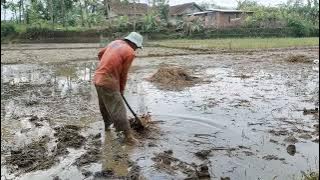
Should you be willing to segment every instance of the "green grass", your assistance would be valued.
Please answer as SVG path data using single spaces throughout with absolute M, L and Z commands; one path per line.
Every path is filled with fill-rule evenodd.
M 202 49 L 240 49 L 238 50 L 245 49 L 254 49 L 277 48 L 293 47 L 314 46 L 319 46 L 319 38 L 317 37 L 311 38 L 237 38 L 218 39 L 196 40 L 185 39 L 175 40 L 168 40 L 152 41 L 148 43 L 152 45 L 157 45 L 175 48 L 179 48 Z

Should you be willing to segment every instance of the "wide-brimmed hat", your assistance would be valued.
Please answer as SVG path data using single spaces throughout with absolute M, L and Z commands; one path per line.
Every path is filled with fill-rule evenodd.
M 133 43 L 139 48 L 140 48 L 144 47 L 142 46 L 143 40 L 143 36 L 140 34 L 136 32 L 131 32 L 129 35 L 124 38 L 124 39 L 128 40 Z

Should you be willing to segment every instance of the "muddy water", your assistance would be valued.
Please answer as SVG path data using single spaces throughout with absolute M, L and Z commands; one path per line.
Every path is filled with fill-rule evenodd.
M 185 162 L 200 164 L 204 162 L 193 154 L 201 150 L 214 149 L 207 158 L 211 179 L 220 179 L 220 177 L 229 177 L 233 179 L 289 179 L 300 176 L 300 171 L 311 169 L 318 169 L 319 153 L 318 143 L 312 141 L 319 137 L 314 127 L 318 122 L 318 115 L 303 115 L 303 108 L 312 109 L 319 106 L 318 90 L 319 86 L 319 76 L 313 64 L 298 64 L 288 63 L 283 60 L 289 52 L 260 52 L 252 55 L 227 55 L 229 54 L 166 57 L 137 59 L 132 67 L 127 86 L 126 97 L 134 109 L 141 114 L 151 112 L 154 121 L 159 121 L 160 132 L 158 136 L 145 140 L 143 145 L 131 148 L 120 145 L 114 133 L 103 133 L 103 127 L 97 104 L 96 93 L 90 81 L 97 63 L 92 61 L 78 63 L 74 62 L 59 64 L 27 64 L 1 65 L 1 135 L 1 153 L 6 156 L 11 148 L 27 144 L 43 135 L 52 136 L 53 126 L 64 124 L 76 124 L 85 128 L 80 132 L 85 136 L 102 132 L 103 150 L 101 161 L 81 168 L 72 165 L 75 160 L 87 151 L 83 148 L 72 150 L 50 169 L 28 173 L 10 172 L 9 168 L 1 166 L 2 177 L 22 179 L 51 179 L 56 176 L 65 179 L 84 179 L 83 171 L 96 172 L 113 166 L 120 177 L 128 172 L 126 157 L 141 167 L 141 175 L 148 179 L 182 179 L 187 176 L 180 172 L 169 172 L 156 168 L 152 158 L 158 153 L 168 150 L 173 150 L 173 156 Z M 153 75 L 162 63 L 186 66 L 195 75 L 211 82 L 193 86 L 180 91 L 163 91 L 144 79 Z M 48 123 L 36 129 L 27 119 L 32 115 L 48 118 Z M 287 147 L 290 143 L 284 140 L 292 134 L 299 141 L 295 143 L 297 153 L 293 155 L 288 154 Z M 122 159 L 121 163 L 113 161 L 113 152 L 129 155 Z M 313 58 L 318 58 L 316 53 L 311 53 L 306 50 L 298 53 L 304 53 Z M 309 134 L 309 138 L 301 138 L 303 134 Z M 2 164 L 6 163 L 2 158 Z

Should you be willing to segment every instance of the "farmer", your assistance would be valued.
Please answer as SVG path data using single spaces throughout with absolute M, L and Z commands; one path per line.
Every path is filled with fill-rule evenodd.
M 127 116 L 126 109 L 121 96 L 124 92 L 126 84 L 127 79 L 127 75 L 133 60 L 135 57 L 135 50 L 138 48 L 142 48 L 143 38 L 138 32 L 132 32 L 123 39 L 114 41 L 109 44 L 98 53 L 98 57 L 100 61 L 98 66 L 95 72 L 94 79 L 94 83 L 97 91 L 99 102 L 100 111 L 102 115 L 104 122 L 105 126 L 105 130 L 109 130 L 110 125 L 113 123 L 116 130 L 124 133 L 126 142 L 131 144 L 137 142 L 132 133 L 130 125 Z

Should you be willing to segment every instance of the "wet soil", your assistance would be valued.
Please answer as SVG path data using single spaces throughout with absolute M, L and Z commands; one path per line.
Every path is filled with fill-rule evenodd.
M 55 164 L 57 160 L 56 159 L 54 155 L 49 155 L 48 152 L 47 144 L 50 138 L 46 137 L 42 137 L 39 141 L 34 142 L 26 146 L 16 150 L 11 150 L 10 156 L 7 157 L 6 160 L 7 163 L 14 166 L 17 166 L 19 171 L 28 172 L 38 170 L 44 170 L 49 168 Z
M 79 132 L 81 128 L 77 126 L 71 125 L 66 125 L 62 127 L 57 127 L 53 129 L 57 132 L 53 135 L 58 138 L 57 139 L 56 141 L 57 143 L 57 150 L 58 154 L 63 153 L 67 151 L 67 147 L 78 148 L 79 148 L 84 145 L 86 138 L 79 134 Z
M 284 139 L 285 142 L 292 143 L 297 143 L 298 141 L 299 140 L 292 135 L 289 136 Z
M 289 55 L 286 60 L 291 63 L 312 63 L 313 61 L 312 59 L 308 58 L 308 56 L 303 55 L 299 55 L 299 54 L 297 55 Z
M 116 136 L 113 129 L 109 132 L 104 132 L 103 124 L 97 103 L 97 97 L 91 81 L 97 63 L 96 59 L 90 60 L 85 56 L 81 57 L 83 53 L 95 54 L 96 49 L 89 47 L 94 51 L 53 49 L 35 51 L 23 50 L 27 55 L 23 56 L 16 50 L 5 52 L 4 56 L 10 61 L 21 64 L 1 64 L 1 129 L 2 179 L 20 179 L 24 180 L 35 179 L 51 180 L 55 177 L 62 179 L 95 179 L 96 172 L 100 176 L 110 176 L 119 178 L 128 178 L 131 172 L 136 177 L 150 179 L 171 179 L 198 178 L 200 171 L 204 177 L 208 171 L 212 180 L 227 177 L 234 179 L 272 179 L 276 176 L 280 179 L 290 179 L 301 175 L 300 171 L 318 168 L 313 162 L 318 160 L 319 126 L 317 109 L 319 105 L 318 87 L 319 80 L 318 70 L 313 63 L 294 63 L 283 61 L 291 54 L 301 54 L 312 60 L 318 59 L 318 52 L 313 49 L 283 49 L 276 51 L 263 51 L 248 53 L 229 53 L 219 54 L 172 56 L 136 59 L 129 74 L 126 96 L 132 107 L 139 114 L 145 114 L 152 111 L 152 120 L 146 131 L 135 132 L 136 137 L 143 143 L 133 146 L 121 145 L 121 137 Z M 170 91 L 157 87 L 155 83 L 145 80 L 163 67 L 163 62 L 173 67 L 183 67 L 190 75 L 210 82 L 193 84 L 178 91 Z M 44 170 L 35 164 L 20 169 L 16 164 L 20 161 L 11 159 L 11 163 L 5 163 L 12 151 L 31 149 L 26 147 L 40 143 L 41 137 L 49 137 L 44 150 L 37 145 L 32 149 L 41 149 L 29 152 L 44 152 L 46 158 L 52 158 L 54 163 L 43 164 Z M 296 154 L 290 155 L 287 148 L 291 145 L 296 146 Z M 30 162 L 43 162 L 32 155 Z M 87 60 L 73 62 L 71 58 Z M 71 135 L 76 140 L 71 140 L 67 134 Z M 25 156 L 24 152 L 18 155 Z
M 202 159 L 206 159 L 210 154 L 212 151 L 210 150 L 202 150 L 197 152 L 196 151 L 195 155 L 200 158 Z
M 22 44 L 4 45 L 1 49 L 1 64 L 38 63 L 45 63 L 49 62 L 53 63 L 73 61 L 78 61 L 98 60 L 97 55 L 100 49 L 99 44 L 91 44 L 72 43 L 68 44 Z M 138 49 L 137 53 L 137 57 L 159 57 L 163 56 L 186 55 L 196 53 L 198 51 L 188 50 L 167 48 L 155 47 L 144 47 L 143 51 Z
M 143 130 L 149 130 L 147 129 L 149 125 L 151 125 L 152 121 L 151 123 L 151 115 L 149 114 L 144 114 L 142 115 L 141 116 L 137 118 L 139 119 L 133 118 L 129 118 L 129 122 L 132 129 L 139 133 L 143 133 Z
M 186 87 L 189 87 L 195 85 L 195 84 L 200 82 L 200 78 L 198 77 L 193 76 L 188 72 L 187 72 L 186 68 L 180 67 L 164 67 L 167 66 L 171 66 L 169 65 L 161 65 L 163 66 L 159 68 L 157 72 L 150 77 L 149 80 L 150 81 L 158 85 L 160 88 L 168 90 L 182 90 Z
M 210 175 L 208 165 L 204 164 L 197 165 L 194 163 L 190 164 L 179 159 L 174 157 L 173 154 L 172 150 L 168 150 L 170 151 L 165 151 L 161 153 L 155 154 L 155 156 L 151 159 L 155 162 L 154 166 L 159 169 L 169 173 L 174 174 L 178 171 L 186 175 L 186 179 L 210 179 Z
M 73 164 L 79 167 L 84 166 L 89 164 L 98 162 L 101 158 L 101 150 L 97 148 L 92 148 L 94 149 L 89 149 L 86 153 L 82 155 L 78 158 L 76 160 Z
M 94 173 L 93 176 L 95 180 L 115 179 L 123 179 L 134 180 L 138 180 L 142 179 L 140 173 L 140 167 L 135 164 L 134 164 L 129 167 L 130 171 L 129 171 L 127 176 L 116 176 L 112 170 L 105 170 L 99 171 Z
M 288 144 L 287 149 L 288 154 L 293 155 L 291 156 L 295 155 L 296 151 L 296 146 L 294 145 L 289 145 Z
M 67 137 L 73 139 L 73 141 L 67 144 L 71 143 L 71 148 L 72 146 L 75 148 L 79 147 L 84 144 L 85 140 L 88 139 L 90 140 L 89 144 L 87 144 L 85 148 L 87 151 L 78 158 L 77 158 L 73 164 L 79 167 L 90 165 L 91 163 L 95 163 L 99 162 L 102 157 L 102 153 L 101 148 L 102 148 L 101 137 L 101 133 L 97 133 L 99 134 L 89 136 L 88 138 L 83 139 L 83 136 L 79 136 L 79 134 L 69 136 Z M 152 122 L 150 114 L 144 114 L 138 117 L 142 123 L 138 123 L 135 119 L 136 118 L 130 118 L 129 121 L 135 135 L 140 141 L 142 143 L 144 142 L 140 140 L 149 138 L 152 134 L 153 139 L 159 132 L 159 129 L 156 128 L 156 124 Z M 70 129 L 74 129 L 73 126 L 70 126 L 68 132 Z M 105 174 L 105 172 L 100 172 L 102 173 L 101 175 Z M 137 170 L 136 166 L 132 167 L 136 169 Z M 131 171 L 129 172 L 133 173 L 135 172 Z M 80 141 L 81 145 L 79 146 Z M 119 156 L 119 158 L 123 158 L 121 157 Z M 66 129 L 68 128 L 63 128 Z
M 39 170 L 50 169 L 54 164 L 59 162 L 59 157 L 65 155 L 69 153 L 68 148 L 80 148 L 86 142 L 86 138 L 79 134 L 81 128 L 77 126 L 71 125 L 67 125 L 63 126 L 55 127 L 54 139 L 47 136 L 42 136 L 39 141 L 35 141 L 25 146 L 21 147 L 16 150 L 11 150 L 10 156 L 6 156 L 6 164 L 10 166 L 17 166 L 19 171 L 27 172 Z M 36 116 L 31 116 L 29 119 L 30 122 L 34 123 L 36 128 L 43 126 L 38 122 L 44 121 L 44 118 L 39 118 Z M 50 141 L 55 141 L 55 145 L 52 148 L 48 145 Z M 21 131 L 21 133 L 26 133 L 33 128 L 29 128 L 28 131 Z
M 319 109 L 317 108 L 312 109 L 308 109 L 304 108 L 303 110 L 303 114 L 305 115 L 314 114 L 319 115 Z

